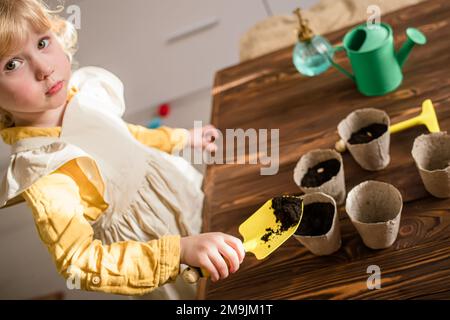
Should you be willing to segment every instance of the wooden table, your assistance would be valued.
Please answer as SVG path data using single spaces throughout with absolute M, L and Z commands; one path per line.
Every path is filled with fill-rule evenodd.
M 386 96 L 369 98 L 358 93 L 353 83 L 333 68 L 313 79 L 300 76 L 291 63 L 292 48 L 287 48 L 265 56 L 218 72 L 215 78 L 212 123 L 224 132 L 228 128 L 280 129 L 280 167 L 277 176 L 260 176 L 260 165 L 212 165 L 207 168 L 204 184 L 206 197 L 204 207 L 204 231 L 221 231 L 238 236 L 237 226 L 242 222 L 269 198 L 283 194 L 299 194 L 300 190 L 293 181 L 293 169 L 301 156 L 312 149 L 332 148 L 338 137 L 336 128 L 339 121 L 358 108 L 373 107 L 385 110 L 395 123 L 419 114 L 422 101 L 431 98 L 437 110 L 442 130 L 450 132 L 450 0 L 431 0 L 382 17 L 384 21 L 393 26 L 397 49 L 405 39 L 405 28 L 412 26 L 420 28 L 428 37 L 428 44 L 414 49 L 404 68 L 405 81 L 397 91 Z M 342 205 L 339 209 L 342 237 L 342 247 L 337 253 L 324 257 L 316 257 L 294 239 L 290 239 L 264 261 L 257 261 L 252 254 L 248 254 L 239 272 L 218 283 L 202 282 L 199 289 L 200 299 L 450 299 L 450 199 L 440 200 L 429 195 L 425 190 L 411 155 L 413 140 L 419 135 L 427 132 L 426 127 L 416 127 L 391 136 L 391 164 L 380 172 L 367 172 L 360 168 L 348 153 L 343 155 L 347 192 L 363 181 L 372 179 L 391 183 L 401 191 L 404 201 L 401 224 L 397 240 L 391 248 L 377 251 L 365 247 L 358 233 L 349 220 Z M 378 265 L 381 270 L 381 290 L 368 290 L 366 283 L 369 276 L 366 272 L 369 265 Z M 334 45 L 342 40 L 347 29 L 326 35 Z M 337 61 L 350 68 L 344 54 L 339 54 Z

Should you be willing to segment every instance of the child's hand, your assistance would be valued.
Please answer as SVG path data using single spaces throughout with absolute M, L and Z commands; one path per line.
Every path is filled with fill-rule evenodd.
M 201 267 L 208 271 L 213 282 L 227 278 L 230 272 L 233 273 L 237 271 L 245 256 L 245 251 L 241 240 L 232 236 L 218 232 L 207 233 L 181 238 L 181 263 L 196 267 Z
M 192 129 L 191 128 L 188 143 L 191 147 L 205 149 L 210 152 L 214 152 L 217 151 L 217 145 L 213 142 L 218 138 L 219 134 L 217 129 L 212 125 L 206 125 L 205 127 Z

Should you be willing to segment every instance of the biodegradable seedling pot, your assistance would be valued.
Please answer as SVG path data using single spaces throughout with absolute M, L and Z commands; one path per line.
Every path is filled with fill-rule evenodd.
M 333 150 L 329 149 L 317 149 L 309 152 L 301 157 L 294 170 L 294 182 L 300 187 L 303 192 L 308 193 L 322 192 L 333 197 L 338 205 L 344 203 L 346 194 L 343 162 L 340 154 Z
M 436 133 L 426 134 L 420 136 L 415 139 L 412 151 L 412 154 L 421 177 L 427 191 L 434 196 L 440 198 L 446 198 L 450 197 L 450 136 L 445 132 L 440 132 Z
M 389 164 L 390 160 L 389 150 L 390 142 L 390 134 L 389 130 L 390 124 L 390 120 L 388 115 L 384 111 L 372 108 L 366 108 L 357 110 L 348 115 L 345 119 L 340 122 L 338 126 L 338 132 L 342 140 L 344 141 L 347 148 L 357 163 L 363 168 L 370 171 L 375 171 L 383 169 Z M 386 126 L 386 130 L 381 134 L 382 131 L 372 137 L 370 132 L 377 132 L 377 128 L 370 130 L 369 126 L 376 124 Z M 357 134 L 361 135 L 362 131 L 367 132 L 370 142 L 362 143 L 358 143 L 358 141 L 352 142 L 352 140 L 359 140 L 359 142 L 363 142 L 364 139 L 354 139 Z
M 302 197 L 304 206 L 304 209 L 301 221 L 294 236 L 302 244 L 315 255 L 328 255 L 337 251 L 341 246 L 341 238 L 338 214 L 337 213 L 335 200 L 330 196 L 323 193 L 312 193 L 310 194 L 306 194 Z
M 391 246 L 395 241 L 397 237 L 400 223 L 401 213 L 403 205 L 401 193 L 393 186 L 387 183 L 375 181 L 366 181 L 355 187 L 349 192 L 346 203 L 346 210 L 353 224 L 361 236 L 366 246 L 373 249 L 382 249 Z

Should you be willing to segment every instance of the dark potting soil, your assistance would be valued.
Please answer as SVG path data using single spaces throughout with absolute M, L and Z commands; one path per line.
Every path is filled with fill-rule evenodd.
M 280 234 L 278 231 L 278 233 L 271 228 L 266 228 L 266 232 L 261 238 L 264 242 L 268 242 L 270 238 L 273 234 Z
M 336 159 L 331 159 L 320 163 L 311 168 L 308 169 L 301 182 L 301 186 L 306 187 L 317 187 L 328 181 L 333 177 L 337 175 L 340 169 L 341 163 Z
M 348 141 L 348 143 L 353 144 L 363 144 L 368 143 L 378 138 L 384 134 L 388 129 L 388 125 L 384 124 L 375 123 L 360 129 L 356 132 L 353 133 Z
M 428 163 L 425 167 L 425 169 L 432 171 L 437 170 L 443 170 L 450 166 L 450 158 L 443 158 L 439 159 L 434 159 Z
M 334 212 L 334 206 L 330 203 L 310 203 L 312 204 L 305 205 L 301 222 L 295 234 L 303 236 L 317 236 L 326 234 L 330 229 L 332 225 Z
M 292 197 L 286 196 L 284 197 L 276 197 L 272 199 L 272 208 L 274 209 L 274 213 L 276 217 L 276 222 L 281 222 L 280 232 L 282 232 L 287 230 L 297 224 L 301 216 L 302 199 L 296 197 Z
M 272 200 L 272 207 L 274 210 L 274 214 L 276 218 L 276 222 L 280 224 L 279 228 L 275 230 L 271 228 L 267 228 L 265 234 L 261 238 L 264 242 L 268 242 L 272 235 L 279 235 L 283 232 L 296 225 L 301 217 L 302 213 L 302 201 L 299 197 L 285 196 L 275 197 Z

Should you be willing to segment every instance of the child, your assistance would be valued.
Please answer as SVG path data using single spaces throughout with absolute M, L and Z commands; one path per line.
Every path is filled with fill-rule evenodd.
M 73 26 L 55 15 L 39 0 L 0 0 L 0 85 L 1 135 L 5 143 L 11 144 L 11 159 L 0 190 L 0 206 L 10 205 L 23 198 L 31 208 L 40 237 L 49 250 L 60 274 L 87 290 L 130 295 L 141 295 L 153 292 L 148 298 L 195 298 L 195 288 L 179 280 L 180 264 L 202 267 L 210 273 L 212 281 L 226 278 L 230 272 L 236 272 L 245 255 L 241 240 L 221 233 L 200 234 L 203 194 L 200 188 L 201 176 L 184 159 L 168 154 L 194 142 L 192 136 L 211 131 L 211 126 L 189 134 L 188 130 L 164 128 L 153 130 L 125 123 L 121 118 L 125 107 L 121 81 L 106 70 L 94 67 L 82 68 L 71 74 L 71 60 L 76 41 L 76 36 Z M 207 147 L 208 141 L 204 137 L 201 147 Z

